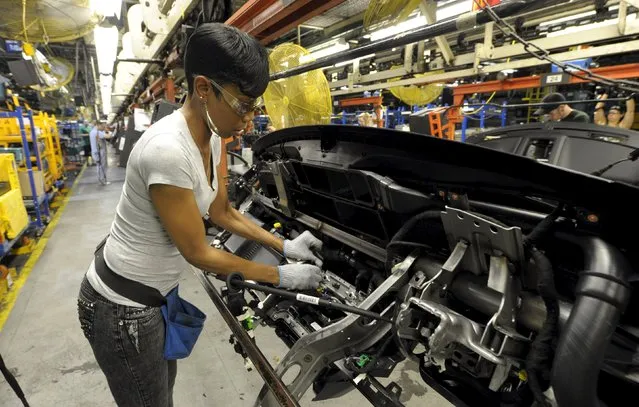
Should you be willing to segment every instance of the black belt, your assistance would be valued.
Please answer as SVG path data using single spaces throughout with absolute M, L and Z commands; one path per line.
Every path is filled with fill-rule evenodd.
M 98 275 L 104 284 L 105 284 L 112 290 L 118 294 L 134 302 L 147 306 L 156 307 L 160 307 L 166 303 L 166 299 L 157 289 L 150 287 L 138 282 L 124 277 L 116 273 L 108 267 L 104 259 L 104 247 L 108 238 L 108 236 L 96 247 L 95 256 L 95 268 Z

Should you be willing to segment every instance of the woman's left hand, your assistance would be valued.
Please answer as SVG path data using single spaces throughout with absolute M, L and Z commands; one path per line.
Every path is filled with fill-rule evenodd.
M 283 254 L 288 258 L 305 261 L 310 261 L 320 267 L 322 266 L 322 261 L 312 252 L 322 250 L 322 242 L 314 236 L 308 231 L 305 231 L 295 239 L 291 240 L 285 240 Z

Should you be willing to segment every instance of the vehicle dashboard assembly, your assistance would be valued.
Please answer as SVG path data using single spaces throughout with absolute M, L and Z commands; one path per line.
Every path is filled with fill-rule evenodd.
M 267 382 L 255 405 L 294 405 L 310 387 L 317 394 L 328 391 L 332 382 L 347 381 L 376 406 L 400 405 L 402 388 L 394 383 L 384 387 L 376 378 L 388 377 L 399 362 L 407 360 L 418 365 L 423 381 L 457 406 L 524 406 L 539 405 L 584 406 L 615 405 L 639 391 L 639 315 L 633 311 L 639 305 L 636 293 L 638 262 L 634 241 L 625 235 L 639 223 L 631 214 L 632 203 L 639 202 L 639 188 L 555 167 L 499 151 L 392 130 L 337 126 L 310 126 L 287 129 L 270 134 L 253 143 L 254 165 L 247 173 L 233 181 L 234 199 L 240 211 L 270 232 L 290 239 L 308 229 L 323 242 L 324 280 L 317 291 L 287 295 L 247 282 L 230 282 L 222 295 L 234 321 L 250 334 L 235 344 L 251 369 L 256 323 L 272 327 L 290 349 L 273 372 L 280 378 L 295 365 L 300 372 L 283 387 L 268 366 L 256 366 Z M 287 261 L 279 253 L 224 231 L 216 235 L 215 246 L 247 259 L 277 265 Z

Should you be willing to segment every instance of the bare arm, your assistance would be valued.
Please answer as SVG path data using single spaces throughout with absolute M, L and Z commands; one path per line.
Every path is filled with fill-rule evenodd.
M 603 94 L 600 99 L 602 101 L 597 103 L 594 114 L 594 123 L 600 125 L 607 125 L 607 121 L 604 110 L 605 105 L 604 100 L 608 99 L 608 95 L 607 94 Z
M 227 275 L 234 272 L 241 271 L 245 278 L 268 283 L 279 284 L 279 275 L 276 267 L 249 261 L 210 246 L 207 242 L 205 233 L 195 198 L 192 190 L 163 184 L 155 184 L 150 186 L 149 191 L 150 197 L 164 227 L 180 252 L 189 263 L 196 267 L 223 275 Z
M 634 123 L 635 117 L 635 101 L 633 96 L 626 101 L 626 111 L 620 124 L 620 128 L 631 129 Z
M 227 188 L 223 182 L 219 182 L 218 189 L 218 194 L 209 209 L 209 217 L 214 223 L 231 232 L 241 236 L 247 239 L 253 240 L 271 247 L 280 252 L 283 252 L 283 241 L 262 228 L 240 213 L 229 204 Z M 220 173 L 218 168 L 218 174 Z

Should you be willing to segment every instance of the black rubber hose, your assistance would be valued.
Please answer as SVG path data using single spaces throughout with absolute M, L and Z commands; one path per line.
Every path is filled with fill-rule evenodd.
M 564 204 L 560 204 L 547 216 L 540 222 L 535 227 L 523 240 L 523 247 L 527 257 L 531 256 L 531 251 L 541 240 L 545 238 L 552 229 L 555 222 L 564 208 Z
M 226 153 L 231 156 L 238 159 L 244 163 L 245 165 L 250 167 L 249 163 L 248 162 L 244 157 L 237 153 L 229 151 L 226 152 Z
M 535 399 L 540 406 L 550 405 L 543 392 L 550 379 L 550 373 L 558 334 L 559 316 L 559 309 L 558 296 L 555 285 L 553 268 L 548 258 L 541 252 L 533 248 L 531 254 L 538 271 L 538 291 L 544 303 L 546 310 L 546 318 L 541 329 L 532 344 L 526 359 L 526 364 L 529 385 Z
M 385 265 L 387 271 L 392 268 L 392 260 L 396 253 L 393 247 L 411 245 L 414 243 L 410 242 L 404 243 L 408 234 L 421 222 L 428 220 L 441 220 L 441 210 L 429 210 L 418 214 L 409 219 L 395 234 L 386 248 L 387 253 Z M 403 242 L 400 244 L 395 242 Z
M 597 397 L 598 379 L 605 353 L 621 316 L 628 304 L 631 294 L 631 288 L 628 281 L 633 271 L 626 258 L 615 247 L 596 237 L 585 237 L 577 238 L 569 236 L 565 238 L 581 246 L 585 256 L 585 270 L 581 274 L 576 286 L 576 300 L 569 318 L 563 329 L 555 354 L 551 378 L 551 383 L 559 406 L 600 407 L 602 404 Z

